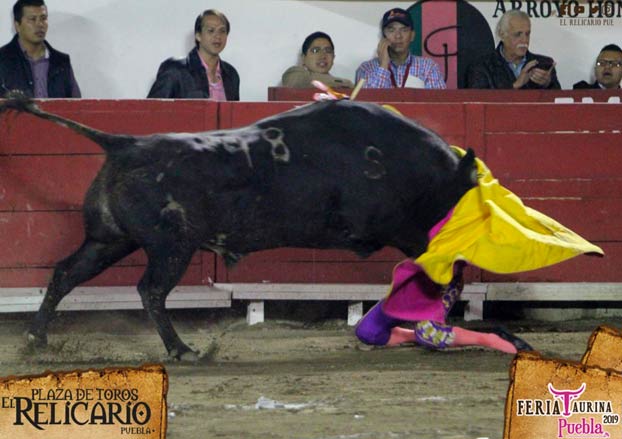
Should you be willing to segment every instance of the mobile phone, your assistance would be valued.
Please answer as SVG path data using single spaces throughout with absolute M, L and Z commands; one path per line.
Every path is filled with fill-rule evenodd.
M 538 60 L 538 64 L 534 67 L 545 70 L 549 70 L 553 65 L 554 64 L 554 60 L 550 58 L 543 58 Z

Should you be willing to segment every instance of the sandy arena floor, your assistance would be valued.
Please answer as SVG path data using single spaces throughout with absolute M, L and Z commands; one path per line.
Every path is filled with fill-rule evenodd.
M 143 363 L 165 362 L 170 380 L 168 399 L 169 421 L 167 439 L 211 438 L 382 439 L 386 438 L 451 439 L 502 438 L 503 414 L 511 356 L 476 348 L 459 349 L 445 352 L 434 352 L 411 346 L 388 349 L 363 350 L 343 320 L 327 320 L 315 323 L 275 320 L 249 328 L 240 316 L 223 316 L 217 312 L 175 314 L 175 323 L 183 339 L 203 353 L 201 363 L 190 365 L 168 361 L 158 336 L 143 313 L 133 312 L 67 313 L 51 324 L 49 351 L 35 356 L 25 351 L 23 338 L 30 316 L 0 316 L 0 376 L 114 366 L 137 366 Z M 514 321 L 508 326 L 546 355 L 578 361 L 585 350 L 590 332 L 605 321 L 575 321 L 550 325 Z M 487 321 L 469 327 L 476 328 L 492 324 Z

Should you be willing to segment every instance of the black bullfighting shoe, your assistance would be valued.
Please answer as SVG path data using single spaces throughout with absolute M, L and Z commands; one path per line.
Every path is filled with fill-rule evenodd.
M 534 348 L 522 339 L 516 336 L 503 327 L 494 327 L 490 332 L 497 335 L 503 339 L 509 342 L 519 351 L 534 351 Z

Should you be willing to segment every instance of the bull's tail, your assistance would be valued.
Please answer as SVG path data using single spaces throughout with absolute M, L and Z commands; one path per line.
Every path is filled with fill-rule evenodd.
M 129 136 L 111 134 L 100 131 L 79 123 L 66 118 L 43 111 L 36 105 L 34 101 L 19 91 L 11 91 L 5 95 L 5 101 L 0 103 L 0 115 L 9 111 L 23 112 L 28 113 L 40 118 L 51 121 L 68 128 L 90 139 L 107 151 L 111 150 L 118 146 L 125 144 Z

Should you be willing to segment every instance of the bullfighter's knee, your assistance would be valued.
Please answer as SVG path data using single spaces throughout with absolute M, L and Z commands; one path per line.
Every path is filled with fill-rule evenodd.
M 362 342 L 369 345 L 383 346 L 386 345 L 390 337 L 390 330 L 379 328 L 375 328 L 364 325 L 359 325 L 356 329 L 355 333 L 358 339 Z
M 364 316 L 357 326 L 355 333 L 358 339 L 365 344 L 372 345 L 382 346 L 388 343 L 391 333 L 391 329 L 399 323 L 398 321 L 387 316 L 382 310 L 382 301 L 380 301 Z

